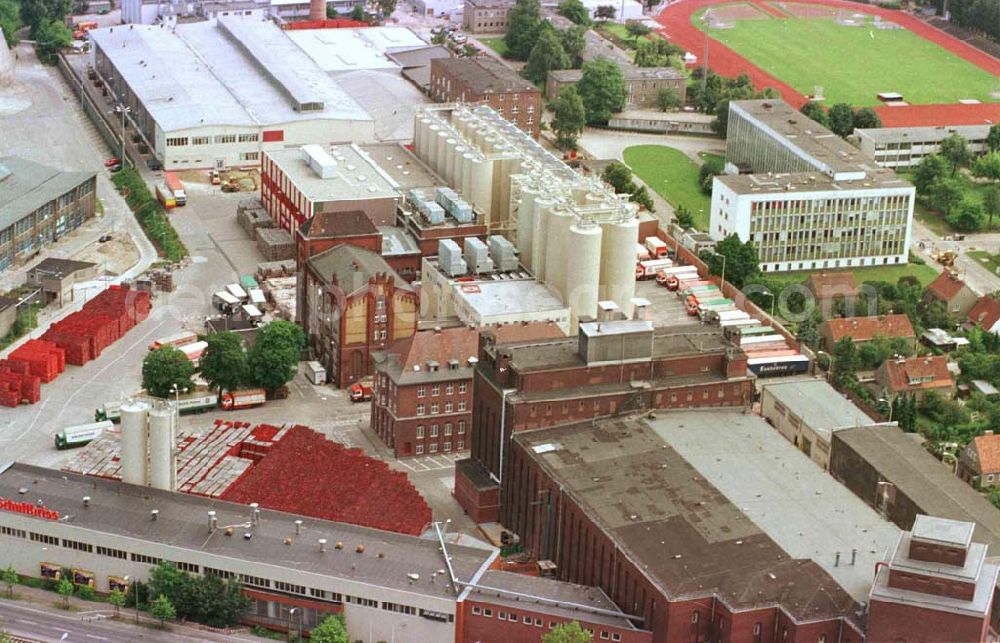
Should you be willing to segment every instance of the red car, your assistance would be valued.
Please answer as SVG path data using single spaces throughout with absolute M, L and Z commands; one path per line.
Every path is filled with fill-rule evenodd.
M 104 166 L 109 168 L 121 164 L 121 160 L 115 157 L 111 157 L 113 158 L 105 159 Z

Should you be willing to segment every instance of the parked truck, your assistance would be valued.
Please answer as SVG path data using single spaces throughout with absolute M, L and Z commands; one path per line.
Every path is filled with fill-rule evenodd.
M 658 284 L 664 286 L 671 291 L 676 291 L 681 281 L 685 279 L 697 279 L 698 275 L 696 267 L 688 265 L 684 266 L 674 266 L 658 270 L 656 279 Z
M 235 297 L 227 291 L 220 291 L 213 294 L 212 302 L 221 313 L 228 314 L 235 312 L 241 304 L 240 300 Z
M 184 186 L 176 175 L 172 172 L 167 171 L 164 174 L 166 185 L 173 195 L 176 206 L 182 206 L 186 205 L 186 192 Z
M 653 258 L 664 258 L 668 257 L 668 246 L 660 237 L 651 236 L 645 238 L 645 245 Z
M 165 183 L 160 182 L 155 187 L 156 196 L 165 209 L 174 209 L 177 204 L 173 194 Z
M 640 280 L 654 278 L 658 270 L 666 268 L 672 267 L 673 263 L 671 259 L 665 258 L 653 259 L 639 262 L 636 268 L 636 278 Z
M 57 433 L 54 438 L 55 446 L 59 450 L 81 447 L 101 436 L 103 432 L 113 427 L 113 423 L 106 420 L 85 424 L 68 427 Z
M 202 413 L 217 408 L 219 404 L 219 397 L 216 392 L 203 388 L 199 388 L 176 396 L 171 396 L 168 401 L 177 405 L 179 414 Z M 116 423 L 120 421 L 121 417 L 120 409 L 123 402 L 109 402 L 95 409 L 95 421 L 108 421 Z M 153 401 L 161 398 L 154 398 L 143 391 L 141 391 L 131 398 L 140 401 Z
M 648 249 L 642 244 L 636 243 L 637 260 L 637 264 L 643 261 L 651 260 L 652 256 L 650 254 Z
M 194 343 L 198 341 L 198 337 L 196 333 L 188 331 L 183 331 L 154 340 L 148 347 L 150 351 L 156 350 L 165 346 L 172 346 L 178 348 L 185 345 Z
M 245 304 L 249 301 L 249 297 L 245 289 L 238 284 L 234 283 L 226 286 L 226 291 L 231 295 L 240 301 L 241 304 Z
M 248 389 L 230 392 L 223 395 L 221 401 L 222 408 L 228 411 L 252 407 L 262 405 L 266 402 L 266 393 L 264 389 L 258 388 L 256 389 Z
M 372 386 L 372 381 L 370 378 L 366 378 L 351 385 L 348 389 L 352 402 L 359 402 L 368 401 L 371 399 L 373 391 Z

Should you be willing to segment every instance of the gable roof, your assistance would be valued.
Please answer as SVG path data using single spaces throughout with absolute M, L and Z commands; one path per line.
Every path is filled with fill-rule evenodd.
M 66 172 L 16 156 L 0 157 L 0 229 L 6 228 L 49 202 L 54 200 L 95 176 L 96 172 L 90 171 Z
M 979 299 L 969 312 L 968 317 L 969 321 L 987 330 L 992 329 L 1000 319 L 1000 302 L 987 295 Z
M 859 293 L 853 272 L 837 272 L 831 273 L 823 272 L 821 273 L 812 273 L 806 281 L 804 286 L 819 299 L 825 299 L 837 296 L 855 296 Z
M 974 438 L 972 442 L 972 447 L 976 452 L 979 465 L 979 473 L 1000 471 L 1000 435 L 992 435 L 981 435 Z
M 355 210 L 338 212 L 321 212 L 306 220 L 299 229 L 303 237 L 314 239 L 326 239 L 347 236 L 378 235 L 378 229 L 363 211 Z
M 893 393 L 936 389 L 950 387 L 953 383 L 952 377 L 948 367 L 948 358 L 944 356 L 926 356 L 904 359 L 887 359 L 879 368 L 876 373 L 876 379 Z
M 367 286 L 370 279 L 379 274 L 391 275 L 397 289 L 412 291 L 412 287 L 395 272 L 382 257 L 367 250 L 346 244 L 341 244 L 309 258 L 309 265 L 327 282 L 336 281 L 345 294 L 351 294 Z
M 945 302 L 949 302 L 965 288 L 966 284 L 961 280 L 947 271 L 945 271 L 938 276 L 927 288 L 927 292 L 939 300 Z
M 862 341 L 869 341 L 878 336 L 889 337 L 901 337 L 906 338 L 915 337 L 915 333 L 908 317 L 902 314 L 889 314 L 891 315 L 842 318 L 838 318 L 825 321 L 831 339 L 835 342 L 846 336 L 852 338 L 855 342 Z
M 386 370 L 398 384 L 404 384 L 445 379 L 452 380 L 463 378 L 471 378 L 474 362 L 470 364 L 469 359 L 477 357 L 478 353 L 479 333 L 478 329 L 465 326 L 418 332 L 407 338 L 397 341 L 385 350 Z M 436 362 L 437 370 L 431 370 L 427 364 Z M 455 369 L 449 366 L 449 362 L 455 362 Z

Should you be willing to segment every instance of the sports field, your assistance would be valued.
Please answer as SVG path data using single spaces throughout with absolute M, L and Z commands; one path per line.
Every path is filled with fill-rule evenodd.
M 730 28 L 707 28 L 701 19 L 704 10 L 692 15 L 692 23 L 764 71 L 786 82 L 802 94 L 811 95 L 816 85 L 824 87 L 825 105 L 843 102 L 856 106 L 878 104 L 877 93 L 889 91 L 900 92 L 909 103 L 952 103 L 964 97 L 992 101 L 991 92 L 1000 91 L 1000 81 L 988 72 L 939 46 L 904 29 L 879 29 L 874 27 L 870 17 L 866 17 L 862 26 L 843 26 L 831 18 L 776 18 L 762 13 L 753 19 L 737 19 L 729 22 Z

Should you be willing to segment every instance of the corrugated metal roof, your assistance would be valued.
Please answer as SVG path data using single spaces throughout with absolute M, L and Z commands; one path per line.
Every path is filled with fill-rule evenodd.
M 7 228 L 28 214 L 95 176 L 96 172 L 62 172 L 54 168 L 36 163 L 20 157 L 0 157 L 0 230 Z

